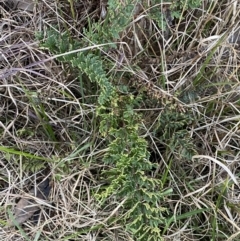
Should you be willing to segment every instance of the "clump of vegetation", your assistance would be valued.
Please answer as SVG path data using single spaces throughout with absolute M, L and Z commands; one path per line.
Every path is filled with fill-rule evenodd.
M 0 195 L 27 192 L 27 186 L 48 170 L 48 175 L 51 179 L 50 204 L 43 204 L 42 228 L 37 231 L 31 220 L 19 227 L 14 236 L 28 240 L 131 240 L 145 241 L 170 240 L 231 240 L 239 234 L 236 222 L 238 215 L 235 195 L 239 187 L 231 188 L 238 182 L 239 130 L 239 54 L 234 43 L 227 41 L 236 33 L 237 23 L 236 5 L 223 1 L 217 3 L 187 0 L 168 3 L 135 0 L 118 1 L 114 0 L 81 2 L 72 1 L 56 1 L 55 6 L 39 0 L 36 6 L 40 11 L 25 10 L 32 18 L 31 22 L 25 14 L 19 19 L 23 7 L 8 8 L 6 3 L 1 5 L 1 16 L 9 26 L 14 20 L 20 27 L 24 21 L 26 36 L 17 27 L 13 27 L 11 40 L 6 27 L 3 32 L 6 36 L 0 75 L 3 82 L 0 92 L 3 103 L 1 122 L 1 158 Z M 12 217 L 14 194 L 7 199 L 3 198 L 1 204 L 8 208 L 8 217 Z M 40 19 L 41 8 L 46 9 L 42 29 L 34 23 Z M 7 224 L 4 208 L 0 213 L 1 224 Z M 6 240 L 11 233 L 6 232 Z

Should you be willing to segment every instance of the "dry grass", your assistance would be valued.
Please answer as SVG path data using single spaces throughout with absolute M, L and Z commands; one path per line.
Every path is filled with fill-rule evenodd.
M 117 49 L 102 53 L 113 64 L 109 70 L 110 76 L 115 76 L 120 71 L 132 75 L 128 80 L 125 76 L 114 81 L 119 84 L 126 83 L 137 92 L 143 91 L 148 96 L 136 111 L 143 113 L 141 133 L 148 141 L 152 161 L 158 163 L 158 168 L 150 174 L 163 180 L 164 189 L 172 188 L 173 192 L 165 201 L 163 205 L 168 211 L 167 224 L 162 229 L 164 240 L 238 240 L 240 232 L 239 201 L 239 185 L 234 185 L 231 175 L 239 182 L 240 140 L 239 124 L 240 120 L 240 7 L 238 1 L 204 1 L 198 9 L 184 11 L 180 20 L 168 18 L 169 5 L 165 4 L 160 10 L 166 15 L 170 25 L 164 32 L 149 15 L 149 10 L 154 7 L 144 0 L 143 4 L 136 7 L 135 17 L 127 29 L 120 34 Z M 0 240 L 100 240 L 132 240 L 124 228 L 114 223 L 110 226 L 107 220 L 113 216 L 122 216 L 118 211 L 122 202 L 113 198 L 103 211 L 96 201 L 94 195 L 103 183 L 99 178 L 101 171 L 106 168 L 102 160 L 107 148 L 104 138 L 99 135 L 96 113 L 98 88 L 94 83 L 86 83 L 87 79 L 80 80 L 68 65 L 57 61 L 49 52 L 39 46 L 36 36 L 37 31 L 45 34 L 47 28 L 54 26 L 63 31 L 68 30 L 74 38 L 91 43 L 90 39 L 86 40 L 83 35 L 83 27 L 88 27 L 88 20 L 101 22 L 100 16 L 105 9 L 105 1 L 51 1 L 39 0 L 33 8 L 25 10 L 7 1 L 0 1 L 0 114 L 0 145 L 12 149 L 0 149 Z M 190 161 L 183 158 L 177 153 L 167 151 L 167 144 L 154 132 L 161 116 L 169 102 L 174 102 L 177 112 L 191 113 L 194 118 L 190 125 L 185 127 L 190 135 L 198 155 Z M 42 210 L 43 219 L 36 225 L 30 220 L 20 228 L 6 227 L 12 208 L 17 200 L 42 178 L 45 170 L 50 178 L 52 187 L 49 200 L 43 203 L 39 200 Z M 29 154 L 44 158 L 40 161 L 30 158 Z

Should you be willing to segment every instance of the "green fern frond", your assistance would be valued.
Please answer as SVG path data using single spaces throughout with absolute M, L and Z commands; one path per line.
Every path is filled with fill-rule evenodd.
M 103 124 L 108 123 L 108 128 L 104 128 L 104 135 L 107 131 L 109 138 L 109 148 L 104 158 L 104 162 L 112 168 L 103 172 L 103 178 L 111 182 L 103 191 L 95 196 L 103 205 L 107 198 L 113 195 L 118 199 L 127 199 L 122 208 L 129 211 L 124 216 L 124 221 L 126 228 L 133 236 L 137 240 L 147 240 L 161 240 L 160 230 L 159 228 L 165 221 L 163 214 L 166 211 L 162 208 L 158 208 L 163 197 L 161 180 L 149 177 L 146 173 L 150 171 L 155 166 L 149 160 L 150 153 L 147 150 L 147 142 L 143 138 L 139 137 L 139 130 L 140 116 L 133 111 L 135 100 L 132 96 L 118 96 L 112 103 L 117 109 L 112 108 L 112 112 L 101 115 Z
M 191 160 L 192 156 L 196 153 L 195 147 L 189 132 L 186 128 L 187 126 L 191 126 L 194 120 L 193 116 L 189 112 L 183 113 L 177 112 L 176 110 L 172 109 L 165 108 L 164 112 L 161 115 L 158 120 L 158 124 L 155 128 L 155 135 L 160 138 L 161 142 L 167 145 L 171 152 L 177 155 L 178 159 L 183 159 Z
M 72 59 L 71 63 L 73 67 L 77 67 L 87 75 L 91 81 L 96 82 L 97 82 L 101 89 L 101 92 L 99 98 L 98 96 L 98 101 L 100 105 L 104 105 L 107 101 L 109 101 L 114 97 L 115 93 L 115 89 L 108 79 L 102 65 L 102 60 L 97 56 L 93 54 L 89 53 L 90 54 L 85 54 L 81 52 L 77 54 L 77 57 Z
M 138 3 L 142 1 L 138 0 L 127 0 L 123 1 L 109 0 L 108 3 L 108 9 L 106 19 L 105 19 L 103 24 L 95 23 L 87 30 L 85 29 L 83 34 L 95 44 L 112 42 L 117 39 L 119 39 L 120 33 L 126 29 L 126 28 L 133 19 L 134 13 L 134 9 L 137 4 Z M 110 47 L 114 47 L 115 45 L 114 44 Z

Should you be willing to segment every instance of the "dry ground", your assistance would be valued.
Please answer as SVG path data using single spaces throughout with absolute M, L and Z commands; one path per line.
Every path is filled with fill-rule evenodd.
M 134 16 L 126 29 L 119 34 L 117 49 L 102 49 L 102 57 L 109 60 L 108 74 L 118 85 L 127 84 L 134 94 L 143 93 L 146 97 L 136 109 L 142 116 L 140 135 L 147 140 L 151 161 L 157 164 L 157 168 L 149 174 L 160 179 L 163 183 L 163 190 L 173 189 L 171 195 L 167 196 L 162 206 L 167 209 L 166 222 L 161 228 L 163 240 L 239 240 L 240 234 L 239 172 L 240 168 L 240 69 L 240 8 L 239 1 L 222 1 L 202 1 L 197 9 L 190 8 L 180 11 L 180 19 L 172 18 L 169 3 L 164 4 L 160 1 L 137 1 L 143 4 L 136 5 Z M 64 32 L 68 31 L 73 38 L 93 46 L 101 43 L 85 37 L 83 28 L 88 29 L 92 22 L 103 24 L 107 13 L 108 1 L 94 1 L 40 0 L 28 3 L 1 0 L 0 5 L 0 179 L 0 240 L 132 240 L 131 235 L 118 223 L 108 224 L 109 217 L 117 215 L 122 201 L 111 197 L 108 207 L 101 208 L 96 201 L 94 195 L 104 182 L 99 177 L 106 167 L 102 159 L 107 150 L 107 142 L 99 132 L 99 122 L 96 116 L 97 101 L 99 90 L 97 85 L 89 82 L 86 76 L 80 77 L 68 64 L 58 61 L 51 52 L 41 46 L 36 35 L 42 32 L 43 38 L 47 38 L 47 29 L 54 28 Z M 41 207 L 42 218 L 36 225 L 31 218 L 18 227 L 8 227 L 16 201 L 29 194 L 30 189 L 47 177 L 50 179 L 51 191 L 46 201 L 35 199 Z M 179 136 L 179 141 L 174 150 L 170 150 L 171 144 L 174 140 L 173 133 L 164 138 L 159 124 L 167 102 L 174 102 L 175 113 L 186 113 L 192 118 L 179 127 L 190 138 L 185 142 L 185 136 Z M 161 10 L 167 21 L 166 30 L 161 29 L 149 9 Z M 188 159 L 180 153 L 189 142 L 195 152 Z M 176 116 L 170 117 L 169 122 L 179 121 Z M 122 79 L 118 73 L 122 71 Z M 124 73 L 131 73 L 130 77 Z

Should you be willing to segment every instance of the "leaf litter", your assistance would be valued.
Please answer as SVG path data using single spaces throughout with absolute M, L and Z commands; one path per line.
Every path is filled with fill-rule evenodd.
M 29 192 L 29 194 L 33 197 L 24 197 L 20 199 L 16 206 L 14 210 L 14 222 L 12 219 L 10 222 L 10 226 L 14 226 L 15 224 L 16 223 L 20 225 L 27 221 L 34 215 L 34 219 L 35 223 L 38 221 L 40 212 L 40 205 L 37 201 L 37 199 L 47 200 L 51 188 L 49 184 L 49 178 L 47 178 L 35 188 L 32 188 Z

